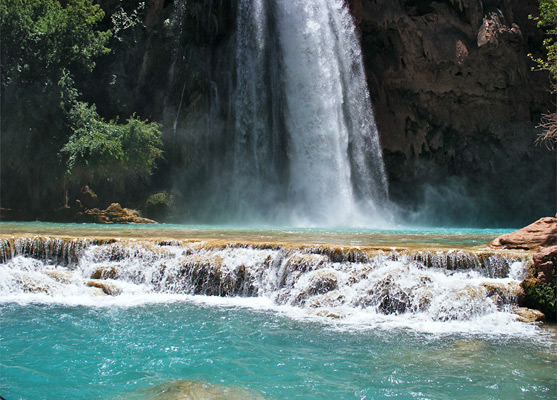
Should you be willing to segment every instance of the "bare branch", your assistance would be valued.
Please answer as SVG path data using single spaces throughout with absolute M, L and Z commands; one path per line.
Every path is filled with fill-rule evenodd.
M 557 142 L 557 112 L 554 113 L 544 114 L 543 113 L 540 124 L 536 127 L 544 129 L 543 131 L 536 140 L 537 145 L 538 144 L 543 142 L 549 150 L 553 150 Z

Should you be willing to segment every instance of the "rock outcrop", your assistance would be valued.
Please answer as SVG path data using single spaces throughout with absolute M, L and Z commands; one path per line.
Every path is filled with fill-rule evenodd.
M 545 315 L 540 311 L 523 307 L 518 307 L 513 310 L 517 316 L 517 319 L 523 322 L 529 323 L 542 321 L 545 319 Z
M 156 223 L 155 221 L 145 218 L 140 217 L 137 211 L 121 207 L 120 203 L 111 203 L 104 211 L 96 208 L 91 209 L 87 209 L 77 214 L 77 219 L 81 222 L 101 223 L 106 224 L 112 223 L 127 224 L 152 224 Z
M 520 284 L 524 292 L 524 297 L 520 300 L 520 305 L 538 310 L 545 314 L 545 319 L 552 321 L 557 320 L 557 245 L 555 245 L 541 250 L 533 256 L 533 263 L 529 270 L 527 278 Z
M 552 153 L 534 143 L 541 114 L 552 109 L 551 97 L 547 90 L 547 75 L 542 72 L 532 72 L 528 53 L 540 54 L 543 34 L 527 16 L 537 14 L 537 0 L 455 0 L 445 1 L 423 0 L 349 0 L 360 29 L 365 66 L 381 139 L 389 182 L 391 199 L 414 208 L 421 203 L 428 205 L 421 210 L 437 222 L 443 214 L 468 225 L 475 223 L 491 224 L 503 221 L 515 225 L 553 212 L 555 175 L 548 166 L 552 165 Z
M 521 229 L 514 232 L 502 235 L 492 241 L 489 245 L 494 248 L 517 249 L 531 250 L 543 247 L 551 246 L 557 244 L 557 218 L 545 217 Z
M 521 320 L 528 322 L 532 322 L 544 319 L 555 321 L 557 317 L 557 271 L 557 218 L 545 217 L 517 231 L 502 235 L 489 243 L 489 247 L 504 249 L 539 250 L 532 257 L 532 263 L 528 271 L 526 279 L 521 282 L 522 293 L 518 296 L 520 306 L 527 307 L 526 311 L 517 312 Z M 531 309 L 539 310 L 539 314 L 533 313 Z

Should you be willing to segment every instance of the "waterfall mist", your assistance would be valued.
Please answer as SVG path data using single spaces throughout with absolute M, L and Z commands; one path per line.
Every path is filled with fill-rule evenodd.
M 237 5 L 236 34 L 226 52 L 228 58 L 212 75 L 206 130 L 192 140 L 199 162 L 194 171 L 187 171 L 175 183 L 185 195 L 189 221 L 194 222 L 312 226 L 360 226 L 381 227 L 386 223 L 387 184 L 379 141 L 363 67 L 361 52 L 352 17 L 343 0 L 329 0 L 314 2 L 280 0 L 239 0 Z

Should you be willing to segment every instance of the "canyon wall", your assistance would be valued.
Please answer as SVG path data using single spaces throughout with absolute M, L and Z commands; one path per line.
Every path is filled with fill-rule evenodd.
M 555 212 L 555 153 L 534 143 L 539 131 L 535 127 L 539 122 L 541 114 L 555 109 L 555 102 L 548 91 L 549 81 L 546 73 L 530 71 L 533 64 L 526 54 L 541 52 L 542 33 L 527 16 L 537 13 L 537 0 L 352 0 L 350 4 L 360 31 L 368 81 L 375 109 L 389 180 L 392 200 L 419 210 L 418 204 L 428 203 L 424 211 L 432 216 L 444 215 L 463 221 L 480 221 L 507 224 L 520 224 Z
M 360 34 L 367 78 L 377 121 L 389 183 L 390 198 L 407 220 L 427 223 L 496 226 L 520 226 L 556 211 L 556 153 L 534 143 L 539 131 L 536 127 L 542 114 L 555 108 L 555 102 L 548 90 L 549 82 L 546 72 L 532 72 L 528 53 L 541 54 L 543 34 L 527 16 L 537 13 L 537 0 L 348 0 Z M 102 73 L 108 76 L 114 69 L 123 78 L 112 88 L 114 95 L 106 96 L 101 92 L 92 98 L 104 111 L 135 109 L 143 116 L 163 121 L 167 153 L 153 180 L 154 190 L 177 186 L 187 199 L 187 192 L 203 190 L 194 184 L 212 172 L 203 154 L 223 155 L 226 140 L 231 140 L 226 127 L 231 124 L 231 97 L 235 80 L 236 0 L 191 0 L 187 2 L 152 0 L 147 12 L 145 37 L 116 60 L 108 61 Z M 210 193 L 199 193 L 198 198 L 205 202 Z

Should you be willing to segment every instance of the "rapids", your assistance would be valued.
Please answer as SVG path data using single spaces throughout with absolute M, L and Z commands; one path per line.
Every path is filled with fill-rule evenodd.
M 382 320 L 409 326 L 419 325 L 424 329 L 430 323 L 431 329 L 453 328 L 465 322 L 471 330 L 514 330 L 513 309 L 521 292 L 519 282 L 524 278 L 528 262 L 527 254 L 491 251 L 484 249 L 422 251 L 354 246 L 298 245 L 263 242 L 192 241 L 85 238 L 24 237 L 0 240 L 0 301 L 111 305 L 129 302 L 156 301 L 157 296 L 217 296 L 230 299 L 235 304 L 250 304 L 259 298 L 270 309 L 284 310 L 299 316 L 327 318 L 348 322 L 367 319 L 372 324 Z

